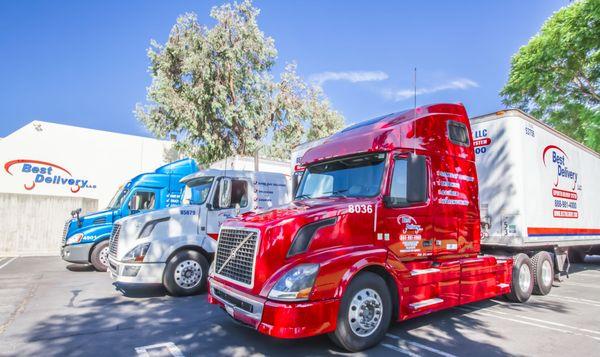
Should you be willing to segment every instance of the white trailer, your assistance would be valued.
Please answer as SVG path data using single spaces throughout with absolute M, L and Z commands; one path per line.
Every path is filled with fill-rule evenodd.
M 598 252 L 600 244 L 600 155 L 521 111 L 512 109 L 477 117 L 471 119 L 477 166 L 482 226 L 482 247 L 484 252 L 514 254 L 523 253 L 531 257 L 535 269 L 534 278 L 538 293 L 547 293 L 550 289 L 552 280 L 548 281 L 548 274 L 552 277 L 555 272 L 567 271 L 569 263 L 566 257 L 579 261 L 588 253 Z
M 118 220 L 114 225 L 109 244 L 109 271 L 112 278 L 119 283 L 142 284 L 163 284 L 172 295 L 190 295 L 201 291 L 205 287 L 209 265 L 216 247 L 216 242 L 221 224 L 227 219 L 250 211 L 263 210 L 279 206 L 289 202 L 291 198 L 288 178 L 284 174 L 233 170 L 221 170 L 207 169 L 184 177 L 181 181 L 186 184 L 182 198 L 183 206 L 134 215 Z

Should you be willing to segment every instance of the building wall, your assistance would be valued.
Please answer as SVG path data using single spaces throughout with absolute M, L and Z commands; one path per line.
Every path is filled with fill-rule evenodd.
M 58 255 L 64 224 L 69 217 L 69 212 L 76 208 L 82 208 L 82 214 L 97 211 L 98 207 L 98 200 L 84 197 L 65 197 L 10 193 L 0 193 L 0 220 L 1 224 L 0 235 L 0 256 L 33 255 Z
M 106 206 L 119 186 L 140 173 L 149 172 L 166 163 L 166 153 L 171 146 L 171 142 L 149 138 L 38 121 L 33 121 L 0 140 L 0 192 L 71 197 L 75 198 L 80 197 L 96 199 L 100 207 Z

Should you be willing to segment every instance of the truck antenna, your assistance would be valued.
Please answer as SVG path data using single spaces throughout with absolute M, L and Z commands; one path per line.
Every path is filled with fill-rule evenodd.
M 417 125 L 416 118 L 417 98 L 417 67 L 415 67 L 414 70 L 413 85 L 414 83 L 414 95 L 413 112 L 413 116 L 415 121 L 414 128 L 414 136 L 416 139 L 416 135 Z M 413 148 L 413 152 L 416 156 L 416 142 Z

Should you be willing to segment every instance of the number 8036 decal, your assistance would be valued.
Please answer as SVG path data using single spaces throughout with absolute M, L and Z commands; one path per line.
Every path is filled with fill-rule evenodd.
M 373 206 L 371 205 L 361 204 L 358 204 L 354 205 L 349 205 L 348 208 L 348 213 L 373 213 Z

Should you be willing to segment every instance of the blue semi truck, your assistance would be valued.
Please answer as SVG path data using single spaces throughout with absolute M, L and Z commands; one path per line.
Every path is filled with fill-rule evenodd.
M 119 188 L 106 209 L 80 217 L 81 208 L 71 212 L 72 218 L 67 221 L 64 228 L 61 245 L 61 257 L 67 262 L 83 264 L 92 264 L 97 271 L 107 271 L 109 249 L 108 242 L 114 222 L 121 218 L 138 213 L 180 205 L 182 190 L 184 185 L 179 181 L 184 177 L 198 170 L 196 162 L 191 159 L 184 159 L 161 166 L 152 173 L 140 174 Z

